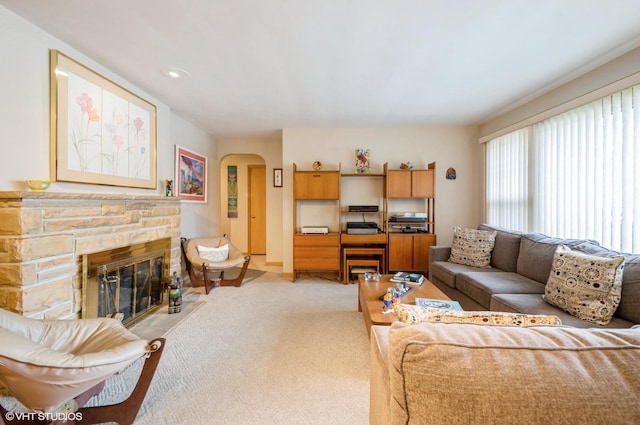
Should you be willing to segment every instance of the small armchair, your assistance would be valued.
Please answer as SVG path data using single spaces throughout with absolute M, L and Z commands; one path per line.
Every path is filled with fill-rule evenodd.
M 223 286 L 240 286 L 243 280 L 250 261 L 250 255 L 246 256 L 229 241 L 225 236 L 218 237 L 181 238 L 181 244 L 187 270 L 193 286 L 204 286 L 206 294 L 218 283 Z M 225 278 L 225 271 L 241 267 L 238 274 L 231 278 Z M 225 253 L 228 248 L 228 255 L 220 255 L 221 251 Z
M 131 424 L 136 416 L 151 382 L 164 347 L 165 339 L 159 338 L 152 341 L 141 339 L 126 329 L 119 320 L 106 318 L 70 320 L 42 320 L 28 318 L 0 308 L 0 383 L 5 386 L 13 397 L 31 411 L 44 413 L 73 412 L 83 413 L 81 423 L 117 422 L 121 425 Z M 91 397 L 102 390 L 106 378 L 121 371 L 143 357 L 145 362 L 135 387 L 129 397 L 120 403 L 106 406 L 82 407 Z M 0 423 L 8 423 L 7 410 L 0 405 Z M 20 423 L 47 423 L 47 421 L 32 420 Z

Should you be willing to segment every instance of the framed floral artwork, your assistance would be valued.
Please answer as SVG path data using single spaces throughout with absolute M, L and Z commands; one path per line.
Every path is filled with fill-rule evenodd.
M 157 185 L 156 174 L 156 106 L 150 103 L 56 50 L 50 50 L 51 170 L 51 180 L 60 181 L 155 189 Z
M 175 149 L 175 183 L 176 195 L 181 199 L 185 201 L 198 202 L 207 202 L 207 157 L 188 150 L 176 144 Z

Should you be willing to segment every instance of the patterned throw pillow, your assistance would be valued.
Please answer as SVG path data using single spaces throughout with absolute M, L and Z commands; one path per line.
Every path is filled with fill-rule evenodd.
M 469 229 L 464 229 L 460 227 L 454 227 L 454 233 L 449 262 L 483 268 L 491 268 L 490 264 L 491 256 L 495 243 L 497 232 L 493 231 Z
M 229 250 L 229 245 L 225 244 L 218 248 L 214 247 L 198 246 L 198 252 L 200 257 L 210 262 L 220 262 L 228 260 Z
M 400 321 L 410 324 L 415 324 L 423 322 L 462 323 L 495 325 L 522 326 L 561 325 L 561 321 L 557 316 L 549 315 L 531 315 L 516 313 L 481 311 L 455 311 L 424 307 L 407 304 L 395 304 L 393 307 L 395 313 Z
M 552 266 L 543 297 L 545 301 L 581 319 L 604 325 L 609 323 L 620 302 L 622 285 L 622 279 L 625 257 L 619 256 L 611 258 L 595 256 L 572 250 L 567 246 L 559 245 L 554 255 Z

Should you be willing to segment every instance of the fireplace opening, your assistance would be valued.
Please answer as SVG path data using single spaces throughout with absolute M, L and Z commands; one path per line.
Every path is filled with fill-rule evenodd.
M 101 317 L 111 317 L 120 319 L 127 327 L 145 315 L 154 310 L 162 304 L 166 279 L 169 275 L 171 239 L 166 239 L 133 245 L 85 255 L 83 259 L 83 299 L 82 318 Z

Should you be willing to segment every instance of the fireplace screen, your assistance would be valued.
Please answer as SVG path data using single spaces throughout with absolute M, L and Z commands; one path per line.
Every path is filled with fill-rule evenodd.
M 126 323 L 151 307 L 162 302 L 162 290 L 164 253 L 160 252 L 156 257 L 151 258 L 135 259 L 124 264 L 110 264 L 102 266 L 102 271 L 98 273 L 98 298 L 97 303 L 98 317 L 115 317 Z
M 147 244 L 140 246 L 135 246 L 88 255 L 83 265 L 85 279 L 83 279 L 83 317 L 111 317 L 119 319 L 126 325 L 163 303 L 164 283 L 168 275 L 167 249 L 152 249 L 159 247 Z

